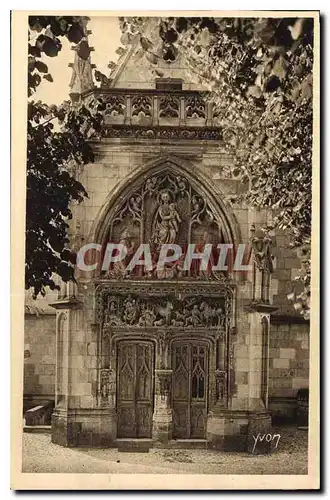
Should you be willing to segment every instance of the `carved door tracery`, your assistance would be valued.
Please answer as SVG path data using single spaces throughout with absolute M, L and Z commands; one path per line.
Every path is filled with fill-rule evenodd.
M 208 345 L 202 341 L 194 340 L 180 340 L 173 343 L 172 348 L 172 360 L 173 380 L 172 384 L 173 390 L 172 395 L 173 417 L 173 437 L 187 439 L 192 438 L 201 439 L 205 438 L 207 411 L 208 371 L 209 352 Z
M 123 340 L 118 343 L 117 354 L 117 389 L 118 437 L 144 438 L 151 437 L 152 431 L 152 424 L 154 381 L 154 348 L 152 342 L 144 341 L 127 341 Z

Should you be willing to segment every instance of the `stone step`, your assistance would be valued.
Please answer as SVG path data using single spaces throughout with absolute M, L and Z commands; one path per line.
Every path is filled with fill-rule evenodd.
M 169 442 L 169 446 L 172 448 L 187 449 L 207 449 L 207 440 L 205 439 L 174 439 Z
M 146 438 L 120 438 L 116 440 L 118 451 L 123 452 L 136 452 L 145 453 L 149 452 L 149 450 L 153 445 L 152 439 Z
M 49 425 L 25 425 L 23 428 L 23 432 L 28 433 L 51 433 L 51 426 Z

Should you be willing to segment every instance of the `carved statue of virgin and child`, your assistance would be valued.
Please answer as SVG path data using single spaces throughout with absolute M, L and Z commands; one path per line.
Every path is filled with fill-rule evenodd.
M 168 244 L 172 244 L 176 242 L 177 234 L 179 230 L 179 225 L 182 221 L 180 216 L 176 208 L 176 204 L 172 202 L 170 193 L 166 190 L 161 193 L 159 199 L 159 205 L 155 215 L 154 228 L 151 238 L 152 243 L 157 245 Z

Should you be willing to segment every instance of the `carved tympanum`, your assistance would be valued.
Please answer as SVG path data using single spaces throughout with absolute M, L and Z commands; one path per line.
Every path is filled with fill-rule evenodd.
M 207 199 L 193 188 L 186 177 L 167 170 L 165 165 L 164 171 L 151 176 L 143 180 L 140 185 L 131 191 L 124 200 L 119 203 L 114 212 L 110 224 L 107 241 L 113 243 L 119 243 L 125 246 L 127 250 L 126 257 L 119 262 L 112 263 L 107 273 L 107 277 L 116 279 L 129 278 L 146 278 L 169 279 L 190 277 L 223 280 L 225 273 L 213 271 L 219 257 L 219 250 L 216 245 L 224 242 L 222 222 L 209 205 Z M 148 270 L 142 266 L 137 266 L 127 272 L 126 268 L 140 244 L 149 244 L 152 263 Z M 185 268 L 184 264 L 187 248 L 190 243 L 195 243 L 195 252 L 202 255 L 206 245 L 212 244 L 212 250 L 206 269 L 201 269 L 201 263 L 200 259 L 194 259 L 189 269 Z M 162 244 L 175 244 L 180 246 L 182 253 L 178 259 L 167 263 L 162 269 L 157 266 L 160 250 Z

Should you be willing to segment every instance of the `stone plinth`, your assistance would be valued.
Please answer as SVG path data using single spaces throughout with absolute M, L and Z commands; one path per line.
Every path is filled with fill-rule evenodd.
M 112 447 L 116 446 L 116 438 L 117 430 L 115 409 L 105 408 L 103 409 L 91 409 L 85 410 L 81 409 L 71 410 L 63 410 L 57 409 L 52 416 L 52 442 L 63 446 L 72 447 L 84 446 L 89 447 Z
M 261 412 L 259 413 L 255 413 L 250 416 L 249 420 L 247 438 L 247 452 L 254 454 L 266 454 L 271 452 L 272 447 L 272 443 L 273 437 L 271 423 L 271 415 L 267 412 Z

